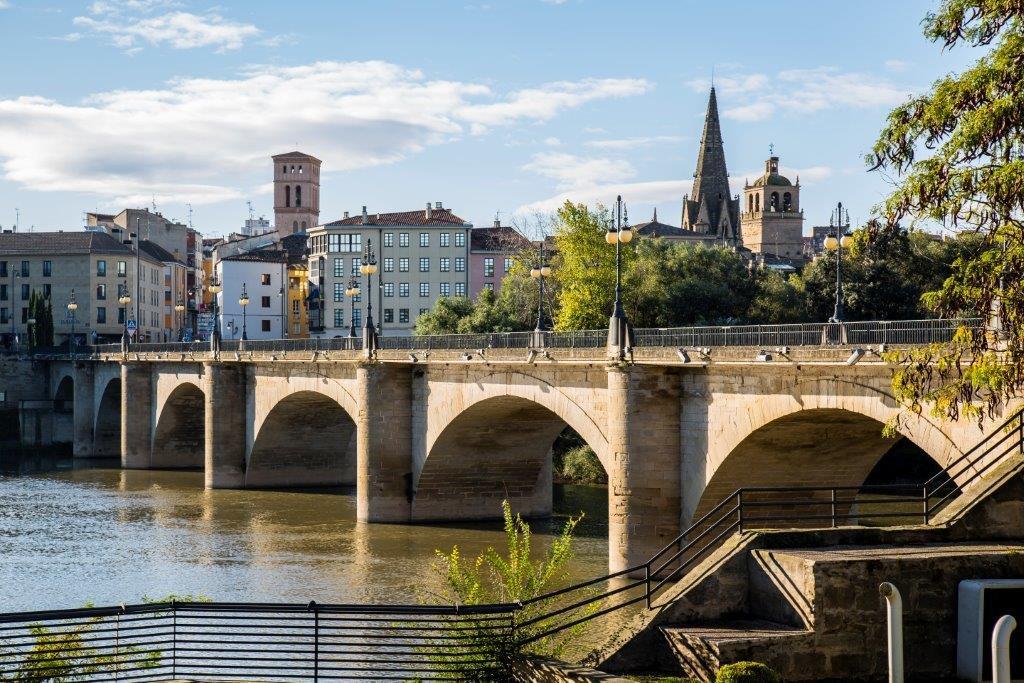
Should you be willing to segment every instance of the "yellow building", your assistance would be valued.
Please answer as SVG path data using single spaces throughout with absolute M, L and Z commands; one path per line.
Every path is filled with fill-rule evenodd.
M 308 312 L 306 306 L 306 298 L 308 294 L 308 270 L 305 263 L 289 263 L 287 275 L 288 279 L 287 312 L 288 321 L 286 331 L 287 338 L 309 338 Z

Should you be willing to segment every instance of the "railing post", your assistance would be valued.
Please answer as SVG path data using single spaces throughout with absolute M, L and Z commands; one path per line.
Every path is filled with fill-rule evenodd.
M 172 598 L 171 602 L 172 620 L 172 650 L 171 657 L 172 679 L 177 679 L 176 672 L 176 651 L 177 639 L 176 616 L 176 601 Z
M 926 526 L 929 522 L 930 513 L 929 506 L 929 499 L 927 485 L 922 486 L 922 507 L 923 521 Z
M 319 668 L 319 612 L 318 607 L 314 600 L 309 603 L 309 609 L 313 610 L 314 620 L 314 659 L 313 663 L 314 665 L 313 675 L 314 683 L 318 682 Z
M 742 497 L 743 489 L 737 489 L 736 496 L 737 500 L 736 504 L 738 519 L 738 532 L 741 533 L 743 532 L 743 518 Z
M 645 582 L 646 604 L 647 609 L 651 609 L 651 584 L 650 563 L 648 562 L 645 566 Z
M 831 515 L 832 527 L 835 528 L 837 527 L 837 518 L 836 495 L 837 493 L 834 487 L 830 490 L 831 494 Z

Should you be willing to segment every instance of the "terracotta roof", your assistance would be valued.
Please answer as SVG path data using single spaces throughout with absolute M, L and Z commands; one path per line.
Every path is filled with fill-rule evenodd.
M 276 161 L 286 159 L 301 159 L 305 160 L 308 159 L 317 162 L 322 162 L 314 156 L 295 150 L 290 152 L 273 155 L 272 159 Z
M 30 255 L 104 253 L 132 253 L 129 247 L 107 233 L 95 230 L 68 232 L 36 232 L 0 233 L 0 255 Z
M 342 227 L 368 225 L 373 226 L 456 226 L 465 227 L 469 225 L 465 220 L 457 216 L 449 209 L 436 209 L 431 209 L 430 218 L 427 218 L 425 209 L 411 211 L 368 214 L 364 223 L 362 213 L 325 224 L 326 227 Z
M 487 251 L 506 252 L 516 249 L 531 249 L 532 243 L 514 228 L 509 226 L 495 226 L 484 228 L 475 228 L 470 231 L 470 251 Z
M 678 227 L 662 223 L 655 220 L 647 222 L 638 224 L 633 227 L 634 232 L 639 235 L 646 237 L 660 237 L 682 239 L 710 239 L 716 236 L 689 230 Z
M 307 244 L 308 238 L 305 233 L 294 233 L 282 237 L 280 241 L 280 247 L 286 253 L 289 264 L 305 264 L 307 255 Z
M 159 245 L 149 240 L 141 240 L 139 247 L 142 252 L 163 263 L 168 263 L 172 262 L 181 264 L 182 262 L 166 249 Z
M 220 260 L 225 261 L 269 262 L 272 263 L 284 263 L 288 261 L 288 256 L 285 251 L 266 249 L 261 249 L 226 257 Z

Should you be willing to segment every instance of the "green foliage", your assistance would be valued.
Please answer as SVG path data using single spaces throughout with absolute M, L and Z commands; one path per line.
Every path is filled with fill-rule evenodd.
M 502 501 L 506 542 L 505 552 L 499 552 L 492 547 L 473 559 L 464 558 L 456 545 L 447 554 L 437 549 L 434 568 L 442 583 L 441 599 L 456 605 L 470 605 L 500 603 L 520 603 L 543 595 L 567 580 L 567 568 L 573 557 L 572 547 L 574 530 L 582 516 L 568 519 L 561 533 L 540 557 L 535 557 L 530 526 L 517 514 L 513 515 L 509 502 Z M 495 634 L 492 622 L 464 618 L 453 624 L 450 634 L 481 653 L 489 665 L 506 671 L 510 662 L 527 654 L 557 658 L 580 628 L 570 628 L 558 634 L 543 637 L 525 646 L 520 643 L 550 626 L 552 621 L 518 628 L 514 639 Z M 551 611 L 554 599 L 544 599 L 526 605 L 515 614 L 516 623 L 521 624 Z M 481 664 L 467 665 L 458 658 L 432 653 L 433 658 L 448 673 L 466 675 Z
M 567 202 L 557 212 L 557 225 L 554 236 L 557 254 L 553 262 L 553 278 L 560 286 L 559 307 L 555 327 L 560 330 L 594 329 L 606 327 L 614 298 L 615 276 L 615 248 L 607 244 L 605 237 L 611 218 L 607 210 L 602 207 L 593 212 L 584 205 Z M 628 269 L 635 255 L 634 249 L 624 245 L 622 256 L 624 268 Z
M 35 324 L 29 326 L 29 333 L 28 342 L 31 348 L 41 348 L 53 345 L 53 332 L 52 305 L 48 298 L 34 290 L 30 294 L 28 309 L 30 319 L 35 319 Z
M 439 298 L 431 311 L 417 318 L 415 329 L 416 335 L 447 334 L 463 334 L 493 332 L 506 332 L 529 329 L 508 310 L 503 302 L 497 298 L 493 291 L 484 288 L 478 295 L 476 300 L 472 302 L 465 297 Z
M 900 356 L 903 371 L 893 385 L 914 410 L 922 410 L 921 401 L 930 402 L 933 414 L 954 418 L 961 414 L 980 416 L 994 409 L 1024 388 L 1024 340 L 1018 332 L 1024 320 L 1024 164 L 1021 139 L 1024 132 L 1024 7 L 1015 0 L 947 0 L 923 22 L 925 37 L 948 48 L 963 46 L 989 48 L 969 70 L 939 79 L 928 93 L 914 98 L 892 111 L 868 159 L 872 167 L 900 175 L 900 183 L 886 201 L 881 214 L 890 226 L 902 221 L 939 222 L 953 229 L 975 232 L 978 246 L 959 255 L 940 289 L 926 298 L 927 305 L 941 315 L 992 316 L 1000 329 L 981 335 L 961 334 L 948 346 Z M 924 360 L 935 361 L 940 368 L 924 367 Z
M 721 667 L 716 674 L 716 683 L 781 683 L 782 679 L 777 673 L 767 666 L 758 662 L 739 662 Z
M 557 472 L 560 479 L 577 484 L 607 484 L 607 474 L 603 466 L 592 449 L 586 445 L 581 445 L 569 450 L 562 455 L 560 465 Z

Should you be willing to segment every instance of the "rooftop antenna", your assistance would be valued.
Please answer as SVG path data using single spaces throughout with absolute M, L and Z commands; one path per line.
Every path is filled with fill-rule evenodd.
M 774 143 L 770 143 L 769 146 L 769 148 L 770 156 L 774 156 Z
M 249 199 L 246 202 L 248 208 L 249 218 L 250 221 L 254 220 L 254 211 L 252 203 Z
M 191 203 L 187 203 L 188 215 L 188 225 L 189 229 L 193 229 L 193 208 Z
M 713 63 L 711 70 L 711 87 L 713 90 L 714 86 L 715 66 Z
M 157 212 L 157 207 L 155 199 L 155 194 L 153 194 L 152 197 L 151 204 L 152 208 L 152 212 L 155 213 Z
M 15 223 L 13 227 L 14 232 L 17 233 L 19 224 L 20 222 L 20 209 L 16 207 L 15 209 L 16 215 L 16 219 Z

